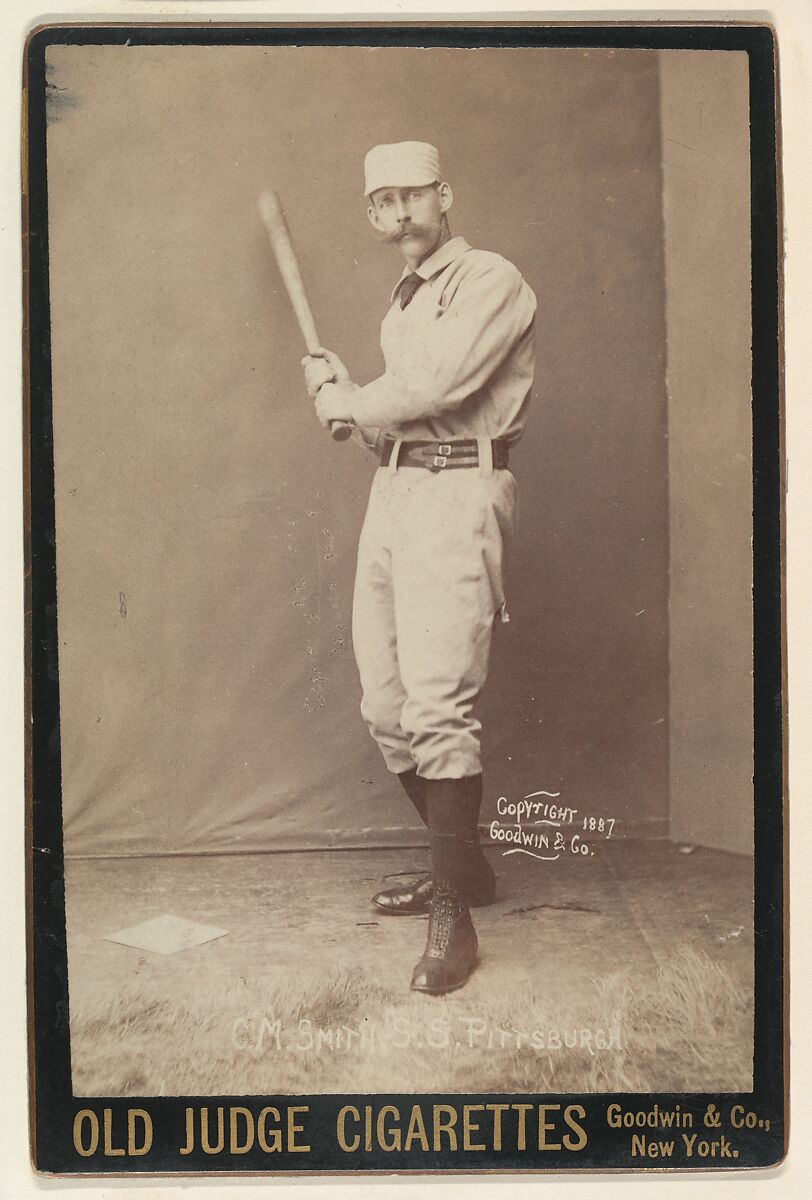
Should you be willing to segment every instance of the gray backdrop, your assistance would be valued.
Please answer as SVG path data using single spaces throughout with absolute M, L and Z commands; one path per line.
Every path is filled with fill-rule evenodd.
M 320 332 L 362 383 L 380 372 L 378 326 L 401 265 L 396 250 L 379 245 L 365 218 L 362 155 L 374 142 L 413 138 L 435 141 L 456 195 L 451 229 L 517 263 L 539 297 L 537 384 L 528 432 L 514 459 L 521 496 L 521 529 L 508 580 L 511 623 L 498 631 L 486 704 L 486 818 L 500 793 L 514 798 L 544 787 L 578 808 L 619 818 L 627 830 L 663 832 L 668 804 L 668 512 L 663 235 L 657 54 L 639 51 L 61 47 L 48 51 L 54 102 L 48 138 L 63 776 L 66 847 L 72 853 L 240 850 L 387 842 L 410 837 L 412 818 L 361 723 L 349 627 L 355 545 L 374 463 L 353 445 L 334 445 L 316 423 L 301 386 L 299 339 L 257 215 L 256 195 L 273 183 L 283 195 Z

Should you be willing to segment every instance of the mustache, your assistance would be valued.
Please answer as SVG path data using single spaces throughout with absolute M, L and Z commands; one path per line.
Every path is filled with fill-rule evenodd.
M 411 223 L 404 228 L 400 228 L 384 235 L 384 241 L 389 244 L 398 244 L 409 236 L 416 236 L 425 235 L 427 232 L 423 226 Z

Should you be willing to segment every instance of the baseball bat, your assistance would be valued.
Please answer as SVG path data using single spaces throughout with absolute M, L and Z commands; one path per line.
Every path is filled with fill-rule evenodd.
M 316 355 L 321 345 L 306 294 L 294 248 L 279 195 L 276 191 L 265 191 L 259 197 L 259 212 L 266 229 L 275 258 L 309 354 Z M 341 421 L 334 421 L 329 424 L 332 438 L 340 442 L 351 435 L 351 424 Z

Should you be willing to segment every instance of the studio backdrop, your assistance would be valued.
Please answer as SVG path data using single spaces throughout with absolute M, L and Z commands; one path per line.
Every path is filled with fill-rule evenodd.
M 602 810 L 627 834 L 664 835 L 673 791 L 669 608 L 674 520 L 690 526 L 683 572 L 691 610 L 691 536 L 712 556 L 724 534 L 669 493 L 668 323 L 682 319 L 667 285 L 668 214 L 660 55 L 647 51 L 66 46 L 49 49 L 48 177 L 63 799 L 66 851 L 77 854 L 242 851 L 413 841 L 412 817 L 362 723 L 350 628 L 355 549 L 375 460 L 353 443 L 336 444 L 320 429 L 302 385 L 302 342 L 257 214 L 257 197 L 271 185 L 281 192 L 321 337 L 362 383 L 381 373 L 378 329 L 402 264 L 396 249 L 379 244 L 366 218 L 361 163 L 372 144 L 412 138 L 435 142 L 454 192 L 451 231 L 516 263 L 538 296 L 536 382 L 527 431 L 511 462 L 520 488 L 520 525 L 507 579 L 510 623 L 498 627 L 483 714 L 487 820 L 498 799 L 546 789 L 583 812 Z M 737 728 L 747 733 L 748 529 L 745 521 L 736 553 L 737 641 L 706 669 L 689 615 L 680 627 L 689 666 L 685 694 L 703 692 L 703 670 L 739 701 Z M 749 835 L 748 761 L 733 753 L 722 790 L 741 846 Z M 748 380 L 734 396 L 734 434 L 745 449 L 732 484 L 737 514 L 749 512 Z M 730 216 L 740 240 L 732 261 L 747 263 L 747 212 Z M 738 105 L 729 136 L 747 147 L 746 105 Z M 717 98 L 746 83 L 746 73 L 714 77 Z M 726 737 L 715 698 L 705 741 Z M 746 357 L 747 313 L 735 332 Z M 694 395 L 688 358 L 683 392 Z M 715 126 L 711 103 L 702 136 Z

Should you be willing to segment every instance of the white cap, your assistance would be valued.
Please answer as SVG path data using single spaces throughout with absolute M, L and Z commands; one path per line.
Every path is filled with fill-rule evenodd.
M 423 142 L 408 141 L 399 143 L 377 145 L 365 157 L 365 192 L 367 196 L 380 188 L 422 186 L 437 182 L 441 180 L 439 153 L 433 145 Z

